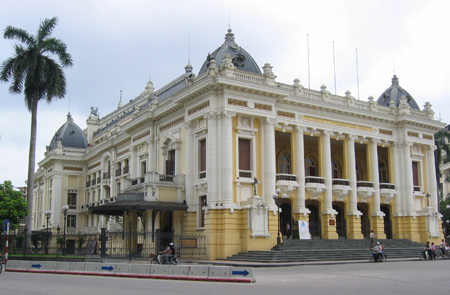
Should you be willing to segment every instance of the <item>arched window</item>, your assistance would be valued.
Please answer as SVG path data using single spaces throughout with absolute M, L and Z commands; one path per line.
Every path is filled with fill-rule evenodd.
M 388 183 L 387 170 L 387 165 L 385 161 L 384 160 L 380 160 L 379 163 L 379 182 L 382 183 Z
M 305 176 L 317 176 L 316 169 L 316 165 L 314 160 L 310 157 L 308 157 L 305 161 Z
M 333 178 L 341 178 L 340 175 L 340 168 L 337 161 L 333 160 L 332 161 L 332 166 Z
M 290 159 L 288 155 L 284 154 L 282 154 L 279 159 L 279 173 L 284 174 L 290 174 Z

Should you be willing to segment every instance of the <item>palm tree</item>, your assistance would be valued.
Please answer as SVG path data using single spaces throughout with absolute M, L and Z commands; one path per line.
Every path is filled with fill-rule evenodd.
M 52 18 L 43 20 L 40 24 L 36 36 L 31 35 L 24 30 L 10 26 L 5 29 L 4 34 L 4 39 L 15 39 L 22 42 L 14 45 L 14 55 L 3 62 L 0 67 L 0 80 L 4 82 L 10 82 L 9 92 L 13 94 L 19 94 L 24 93 L 24 98 L 27 108 L 31 113 L 31 128 L 28 169 L 27 192 L 27 200 L 29 211 L 26 220 L 26 226 L 28 237 L 31 232 L 31 222 L 33 198 L 33 192 L 36 138 L 37 122 L 37 108 L 39 100 L 44 100 L 49 103 L 56 98 L 64 98 L 66 91 L 66 82 L 64 73 L 62 68 L 72 66 L 72 59 L 70 54 L 66 52 L 66 45 L 60 40 L 50 36 L 57 23 L 58 19 L 54 17 Z M 55 61 L 52 57 L 57 57 L 59 63 Z

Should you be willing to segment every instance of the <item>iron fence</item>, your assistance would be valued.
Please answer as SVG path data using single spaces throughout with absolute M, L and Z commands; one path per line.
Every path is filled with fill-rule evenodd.
M 206 257 L 206 237 L 201 234 L 185 234 L 165 233 L 158 230 L 145 232 L 113 231 L 109 231 L 102 229 L 101 233 L 85 234 L 87 233 L 72 234 L 74 233 L 59 234 L 43 232 L 34 232 L 30 236 L 15 234 L 10 234 L 9 241 L 9 256 L 61 256 L 93 258 L 98 257 L 116 259 L 149 259 L 164 249 L 167 244 L 174 242 L 175 254 L 180 257 L 193 257 L 202 258 Z M 1 239 L 3 241 L 5 237 L 3 232 Z

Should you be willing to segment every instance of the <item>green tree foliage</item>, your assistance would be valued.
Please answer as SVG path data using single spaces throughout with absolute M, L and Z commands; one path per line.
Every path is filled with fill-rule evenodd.
M 436 176 L 438 180 L 438 184 L 439 183 L 442 176 L 442 174 L 440 170 L 440 165 L 450 157 L 450 133 L 448 130 L 444 129 L 435 133 L 434 137 L 435 139 L 435 144 L 436 148 L 435 153 L 435 160 Z M 449 182 L 448 175 L 445 181 Z
M 0 221 L 7 219 L 11 222 L 11 229 L 17 229 L 21 219 L 26 217 L 28 213 L 28 209 L 27 204 L 22 197 L 22 193 L 18 191 L 15 191 L 13 186 L 10 181 L 6 181 L 2 184 L 0 184 Z
M 440 213 L 443 215 L 442 220 L 442 226 L 444 230 L 444 232 L 446 236 L 450 235 L 450 208 L 448 209 L 447 210 L 447 206 L 450 206 L 450 198 L 442 200 L 441 199 L 440 206 Z M 449 221 L 449 223 L 446 222 Z
M 48 103 L 57 98 L 63 98 L 66 93 L 66 81 L 63 68 L 72 66 L 73 62 L 70 54 L 66 52 L 66 45 L 62 41 L 50 36 L 56 26 L 58 19 L 54 17 L 50 19 L 45 19 L 41 22 L 36 35 L 32 35 L 22 29 L 9 26 L 4 30 L 4 39 L 14 39 L 20 42 L 14 45 L 14 55 L 3 62 L 0 67 L 0 81 L 6 82 L 10 82 L 9 92 L 13 94 L 19 94 L 23 93 L 26 106 L 31 113 L 31 122 L 30 143 L 28 163 L 28 176 L 27 180 L 28 186 L 32 188 L 34 183 L 35 154 L 37 123 L 37 110 L 38 102 L 43 100 Z M 26 218 L 26 227 L 29 235 L 31 231 L 31 207 L 30 213 Z M 29 189 L 27 195 L 28 206 L 32 207 L 33 195 L 33 190 Z M 55 56 L 59 63 L 52 58 Z

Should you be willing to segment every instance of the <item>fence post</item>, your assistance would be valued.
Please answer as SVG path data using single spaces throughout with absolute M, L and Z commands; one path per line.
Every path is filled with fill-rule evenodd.
M 106 257 L 106 228 L 101 228 L 101 258 Z
M 160 229 L 156 229 L 156 255 L 158 255 L 160 251 L 160 233 L 161 233 Z

